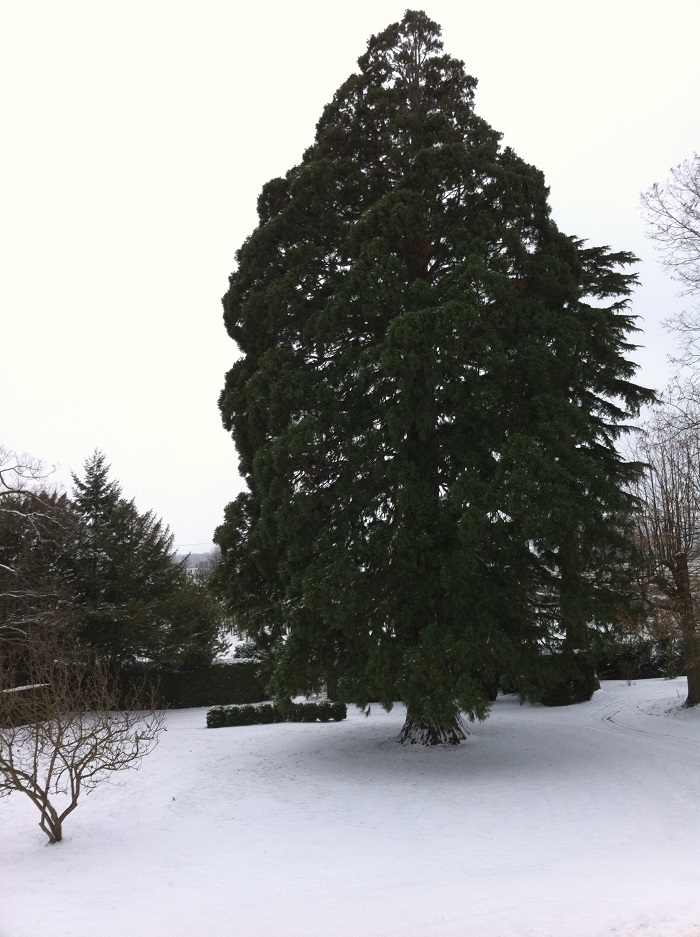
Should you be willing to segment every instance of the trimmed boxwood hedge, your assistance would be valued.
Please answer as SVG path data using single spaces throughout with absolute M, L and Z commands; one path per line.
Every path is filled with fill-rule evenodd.
M 347 717 L 347 708 L 344 703 L 325 701 L 318 702 L 298 703 L 287 702 L 274 704 L 266 703 L 256 706 L 251 705 L 235 706 L 218 706 L 209 710 L 206 717 L 207 727 L 211 728 L 291 722 L 341 721 Z

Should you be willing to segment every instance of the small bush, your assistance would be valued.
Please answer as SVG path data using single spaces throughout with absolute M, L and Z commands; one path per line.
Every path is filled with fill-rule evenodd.
M 273 704 L 266 703 L 256 706 L 251 705 L 235 706 L 217 706 L 208 711 L 206 719 L 207 727 L 212 728 L 251 725 L 261 725 L 285 722 L 341 721 L 347 717 L 347 708 L 344 703 L 324 701 L 317 703 L 303 703 L 295 704 L 288 700 Z
M 209 710 L 207 714 L 207 726 L 211 728 L 222 727 L 228 725 L 226 711 L 221 707 L 216 707 Z
M 264 704 L 255 708 L 256 710 L 256 720 L 258 724 L 271 724 L 283 721 L 282 714 L 273 706 L 268 704 Z
M 318 704 L 312 703 L 303 703 L 301 706 L 301 722 L 316 722 L 318 719 Z
M 553 671 L 548 674 L 549 678 L 548 685 L 542 694 L 541 701 L 543 705 L 553 707 L 570 705 L 590 700 L 596 690 L 601 687 L 591 660 L 582 655 L 580 657 L 574 656 L 571 660 L 564 662 L 561 675 L 554 676 L 557 665 L 561 666 L 561 662 L 552 657 L 549 662 Z
M 339 701 L 330 702 L 329 718 L 334 721 L 343 721 L 347 716 L 347 708 L 345 704 Z
M 239 711 L 241 720 L 240 725 L 250 725 L 260 721 L 259 708 L 251 705 L 245 705 L 240 707 Z

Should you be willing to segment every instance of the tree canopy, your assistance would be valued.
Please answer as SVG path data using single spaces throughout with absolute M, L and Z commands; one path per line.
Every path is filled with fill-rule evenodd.
M 220 402 L 224 426 L 233 434 L 247 488 L 229 507 L 215 538 L 223 552 L 217 580 L 238 625 L 274 656 L 274 689 L 280 694 L 304 691 L 325 680 L 355 702 L 405 700 L 408 709 L 407 738 L 456 741 L 463 736 L 457 713 L 485 717 L 491 684 L 501 674 L 515 675 L 536 693 L 542 650 L 566 648 L 570 657 L 587 647 L 587 623 L 610 613 L 631 504 L 623 486 L 638 470 L 619 455 L 614 445 L 628 417 L 654 395 L 634 383 L 628 335 L 636 329 L 627 303 L 634 281 L 632 254 L 588 245 L 561 232 L 551 218 L 543 174 L 519 158 L 472 108 L 476 81 L 443 50 L 439 27 L 422 12 L 407 11 L 403 19 L 370 39 L 358 67 L 326 107 L 300 164 L 265 185 L 258 200 L 259 225 L 236 254 L 237 266 L 223 301 L 225 326 L 242 353 L 227 375 Z

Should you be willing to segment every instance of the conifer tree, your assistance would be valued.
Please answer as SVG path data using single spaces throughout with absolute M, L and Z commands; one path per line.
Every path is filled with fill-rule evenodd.
M 85 462 L 83 478 L 73 474 L 74 508 L 81 522 L 71 551 L 64 559 L 66 577 L 74 592 L 79 637 L 85 646 L 118 664 L 144 659 L 168 665 L 199 665 L 209 663 L 218 649 L 221 614 L 217 604 L 197 583 L 191 581 L 182 562 L 178 562 L 173 549 L 173 536 L 167 527 L 150 512 L 140 513 L 133 502 L 122 497 L 120 485 L 109 478 L 109 466 L 103 453 L 97 451 Z
M 282 696 L 328 681 L 355 703 L 405 701 L 408 715 L 402 739 L 434 743 L 464 738 L 459 713 L 483 719 L 498 675 L 516 676 L 532 696 L 542 691 L 542 650 L 555 650 L 564 672 L 587 647 L 590 623 L 608 615 L 614 600 L 631 504 L 623 486 L 637 472 L 614 449 L 625 420 L 654 395 L 631 382 L 636 367 L 626 358 L 634 322 L 627 303 L 635 277 L 626 270 L 634 257 L 590 246 L 559 231 L 550 214 L 543 174 L 520 159 L 472 109 L 476 80 L 443 51 L 439 27 L 422 12 L 407 11 L 403 19 L 370 39 L 365 56 L 325 109 L 301 163 L 265 185 L 258 201 L 259 225 L 239 250 L 224 302 L 225 327 L 243 354 L 228 373 L 220 401 L 224 425 L 233 435 L 247 489 L 230 505 L 216 537 L 223 555 L 216 577 L 236 621 L 261 647 L 273 650 L 275 691 Z

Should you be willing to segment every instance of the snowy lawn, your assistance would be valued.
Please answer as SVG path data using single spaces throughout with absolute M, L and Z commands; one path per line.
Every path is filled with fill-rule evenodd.
M 0 802 L 0 937 L 431 937 L 700 937 L 700 711 L 679 711 L 686 680 L 607 682 L 589 703 L 554 709 L 519 705 L 514 697 L 499 697 L 487 722 L 473 726 L 467 744 L 449 749 L 403 748 L 394 743 L 405 713 L 399 705 L 390 715 L 374 707 L 368 720 L 351 706 L 347 722 L 205 729 L 205 709 L 172 711 L 160 745 L 137 773 L 123 774 L 124 784 L 99 787 L 66 821 L 63 844 L 49 847 L 37 825 L 39 813 L 22 794 Z

